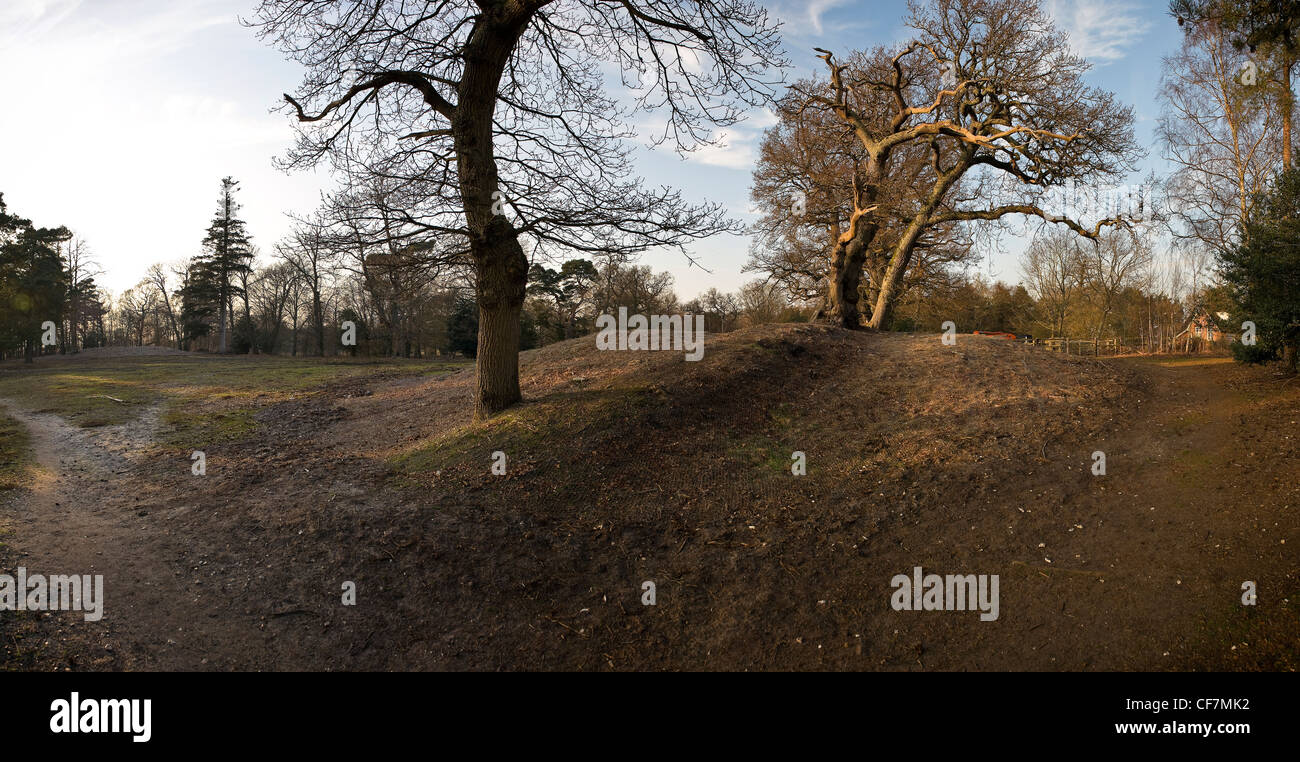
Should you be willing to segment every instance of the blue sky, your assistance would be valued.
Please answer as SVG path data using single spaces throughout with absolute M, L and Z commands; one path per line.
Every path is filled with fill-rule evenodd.
M 265 256 L 289 227 L 285 212 L 310 212 L 327 180 L 321 174 L 281 174 L 270 162 L 290 145 L 291 131 L 285 116 L 269 113 L 281 92 L 290 91 L 299 80 L 299 70 L 236 22 L 253 8 L 253 0 L 0 0 L 0 79 L 7 97 L 0 119 L 0 189 L 11 209 L 44 225 L 65 224 L 85 238 L 105 271 L 99 282 L 117 292 L 137 282 L 151 263 L 179 260 L 194 255 L 213 210 L 220 177 L 231 174 L 243 182 L 244 215 Z M 1095 64 L 1091 79 L 1137 109 L 1139 138 L 1151 149 L 1147 167 L 1161 169 L 1152 132 L 1158 112 L 1160 57 L 1176 50 L 1181 33 L 1163 3 L 1146 0 L 1048 0 L 1047 7 L 1079 52 Z M 784 44 L 795 67 L 791 79 L 818 67 L 812 47 L 846 51 L 904 39 L 905 0 L 775 0 L 766 4 L 785 23 Z M 642 152 L 641 169 L 648 182 L 684 188 L 689 198 L 719 201 L 746 221 L 750 172 L 761 130 L 770 123 L 769 115 L 759 114 L 727 133 L 726 145 L 679 158 L 670 151 Z M 692 252 L 709 271 L 691 268 L 678 252 L 650 252 L 641 262 L 674 274 L 677 293 L 685 300 L 710 287 L 731 291 L 753 276 L 741 274 L 749 243 L 744 238 L 718 237 L 699 243 Z M 987 275 L 1017 281 L 1019 244 L 1010 239 L 979 268 Z

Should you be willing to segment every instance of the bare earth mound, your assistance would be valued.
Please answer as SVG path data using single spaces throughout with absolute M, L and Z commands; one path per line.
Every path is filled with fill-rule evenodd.
M 523 355 L 525 403 L 487 424 L 470 423 L 471 370 L 436 379 L 355 378 L 313 394 L 264 406 L 245 438 L 206 446 L 208 477 L 188 475 L 189 446 L 150 444 L 95 500 L 132 538 L 132 554 L 147 552 L 173 573 L 166 584 L 109 577 L 111 614 L 149 583 L 153 602 L 128 609 L 131 622 L 60 622 L 59 648 L 29 657 L 26 666 L 91 668 L 544 669 L 1029 669 L 1294 668 L 1295 640 L 1281 590 L 1296 600 L 1295 562 L 1281 542 L 1298 524 L 1294 489 L 1247 480 L 1215 490 L 1186 475 L 1184 450 L 1238 445 L 1216 418 L 1180 427 L 1185 406 L 1199 410 L 1210 383 L 1231 382 L 1242 395 L 1269 382 L 1240 368 L 1220 367 L 1165 379 L 1156 365 L 1060 357 L 998 339 L 961 335 L 953 348 L 932 335 L 874 334 L 786 324 L 710 337 L 700 363 L 670 352 L 597 352 L 590 336 Z M 981 622 L 978 612 L 893 611 L 890 580 L 919 566 L 928 573 L 1000 575 L 999 619 Z M 1255 620 L 1242 620 L 1239 584 L 1249 578 L 1273 593 Z M 1260 507 L 1254 523 L 1228 510 L 1246 490 Z M 1233 415 L 1276 419 L 1278 412 L 1243 400 Z M 1172 397 L 1152 393 L 1152 377 L 1184 384 Z M 357 606 L 340 606 L 341 585 L 356 582 Z M 1107 475 L 1091 473 L 1094 451 L 1106 453 Z M 496 450 L 506 454 L 506 475 L 490 472 Z M 655 584 L 655 606 L 642 605 L 645 582 Z M 28 567 L 41 558 L 36 539 L 27 542 Z M 796 451 L 806 459 L 806 476 L 791 473 Z M 1295 395 L 1269 402 L 1294 412 Z

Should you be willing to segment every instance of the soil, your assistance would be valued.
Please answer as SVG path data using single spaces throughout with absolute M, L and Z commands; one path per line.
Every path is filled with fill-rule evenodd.
M 191 474 L 190 449 L 166 444 L 156 407 L 127 425 L 84 429 L 3 403 L 31 432 L 42 477 L 0 507 L 0 569 L 105 575 L 105 617 L 91 623 L 72 613 L 0 615 L 0 667 L 12 669 L 137 670 L 677 669 L 1054 670 L 1295 669 L 1300 662 L 1297 455 L 1300 384 L 1226 361 L 1068 358 L 994 338 L 963 336 L 947 347 L 936 336 L 850 332 L 812 326 L 769 326 L 710 337 L 704 361 L 693 364 L 669 352 L 596 352 L 588 337 L 523 355 L 524 404 L 487 425 L 470 422 L 471 370 L 433 379 L 362 376 L 260 409 L 253 432 L 238 441 L 206 445 L 207 475 Z M 1000 618 L 982 622 L 977 611 L 894 611 L 891 579 L 918 566 L 927 573 L 1000 575 Z M 1245 581 L 1256 582 L 1257 605 L 1241 603 Z M 805 453 L 807 475 L 791 474 L 794 451 Z M 505 476 L 490 471 L 497 450 L 508 456 Z M 356 605 L 342 605 L 344 582 L 356 584 Z M 655 583 L 656 605 L 642 605 L 646 581 Z M 1093 474 L 1095 451 L 1105 453 L 1106 474 Z

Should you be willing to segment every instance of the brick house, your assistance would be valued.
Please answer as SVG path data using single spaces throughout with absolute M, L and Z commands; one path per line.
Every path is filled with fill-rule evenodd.
M 1224 327 L 1230 317 L 1228 313 L 1224 312 L 1211 313 L 1204 309 L 1200 309 L 1191 319 L 1184 330 L 1175 337 L 1175 341 L 1181 338 L 1189 342 L 1194 339 L 1198 339 L 1207 343 L 1217 343 L 1221 341 L 1230 341 L 1236 339 L 1236 335 L 1226 333 Z

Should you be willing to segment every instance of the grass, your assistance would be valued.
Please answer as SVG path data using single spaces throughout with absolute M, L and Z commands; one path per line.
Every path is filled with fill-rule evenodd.
M 137 381 L 77 372 L 61 372 L 8 378 L 0 382 L 0 396 L 8 397 L 33 411 L 55 413 L 78 426 L 87 427 L 124 423 L 134 418 L 140 409 L 157 399 L 157 394 Z
M 519 405 L 486 421 L 468 424 L 426 441 L 409 451 L 390 458 L 390 466 L 409 483 L 418 483 L 420 479 L 450 468 L 467 466 L 487 471 L 492 452 L 499 450 L 511 453 L 511 458 L 529 460 L 562 456 L 549 446 L 552 441 L 565 441 L 586 444 L 611 434 L 615 427 L 637 419 L 652 402 L 653 394 L 644 384 L 625 384 L 613 388 L 557 394 L 542 402 Z
M 1152 356 L 1140 358 L 1144 361 L 1163 367 L 1185 367 L 1215 365 L 1230 364 L 1234 362 L 1231 357 L 1219 356 L 1189 355 L 1181 356 Z
M 16 365 L 0 369 L 0 395 L 32 410 L 57 414 L 74 425 L 85 427 L 122 424 L 137 419 L 147 408 L 163 402 L 164 443 L 200 440 L 211 442 L 238 441 L 255 427 L 254 412 L 262 406 L 305 394 L 342 380 L 375 374 L 424 376 L 458 370 L 466 365 L 465 361 L 331 358 L 327 359 L 260 356 L 177 356 L 164 357 L 112 358 L 61 361 L 33 367 Z
M 250 407 L 196 412 L 184 404 L 172 404 L 161 419 L 167 430 L 162 442 L 168 446 L 182 447 L 197 440 L 210 445 L 244 439 L 255 428 L 256 422 L 254 418 L 255 408 Z
M 0 491 L 15 489 L 26 485 L 29 481 L 32 464 L 30 460 L 29 435 L 25 428 L 12 418 L 0 413 Z

